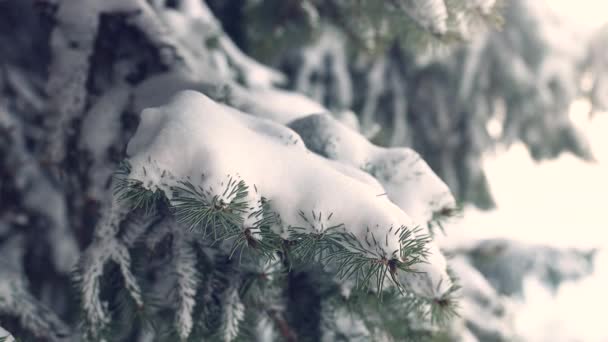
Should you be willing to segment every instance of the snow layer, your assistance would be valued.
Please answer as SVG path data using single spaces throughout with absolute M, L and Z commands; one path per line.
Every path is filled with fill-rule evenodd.
M 390 200 L 396 204 L 412 218 L 418 224 L 425 225 L 433 219 L 433 214 L 447 208 L 454 208 L 456 203 L 447 186 L 431 169 L 425 161 L 414 151 L 408 148 L 383 148 L 374 145 L 358 133 L 343 125 L 329 115 L 323 114 L 314 114 L 288 124 L 293 129 L 299 133 L 307 147 L 314 152 L 333 160 L 337 160 L 365 171 L 375 177 L 385 189 Z
M 299 212 L 322 217 L 313 229 L 321 232 L 325 227 L 340 224 L 362 241 L 372 233 L 379 243 L 370 248 L 370 256 L 390 258 L 400 247 L 398 238 L 388 230 L 402 226 L 413 227 L 414 223 L 408 215 L 385 196 L 379 196 L 377 184 L 370 187 L 371 181 L 363 181 L 360 173 L 353 178 L 355 173 L 344 168 L 304 149 L 295 133 L 272 122 L 255 118 L 230 107 L 215 102 L 203 95 L 193 91 L 183 91 L 165 106 L 147 109 L 142 112 L 140 126 L 128 146 L 127 151 L 132 168 L 130 178 L 138 179 L 150 190 L 160 189 L 172 200 L 171 186 L 179 180 L 188 180 L 196 186 L 223 192 L 222 184 L 230 177 L 240 179 L 257 192 L 249 191 L 249 201 L 256 201 L 261 195 L 269 200 L 271 210 L 279 214 L 282 223 L 274 228 L 283 235 L 287 227 L 311 227 Z M 405 279 L 416 293 L 429 297 L 440 297 L 451 284 L 445 270 L 445 260 L 435 247 L 431 245 L 431 257 L 428 263 L 420 263 L 414 268 L 422 273 Z M 366 151 L 364 142 L 353 138 L 348 145 L 357 155 L 356 146 Z M 289 139 L 283 133 L 291 133 L 295 139 Z
M 428 234 L 428 229 L 435 215 L 443 209 L 455 207 L 455 201 L 446 184 L 433 172 L 425 161 L 414 151 L 408 148 L 384 148 L 373 145 L 362 136 L 340 123 L 329 115 L 323 114 L 315 114 L 292 122 L 288 125 L 299 133 L 309 149 L 327 158 L 340 161 L 365 171 L 372 175 L 379 181 L 386 191 L 388 198 L 410 216 L 415 224 L 425 228 L 424 232 Z M 435 267 L 445 271 L 446 264 L 444 257 L 434 243 L 429 243 L 429 261 Z M 431 284 L 422 285 L 421 280 L 415 275 L 409 275 L 404 280 L 412 286 L 417 287 L 428 288 Z M 450 283 L 445 281 L 442 286 L 449 287 Z

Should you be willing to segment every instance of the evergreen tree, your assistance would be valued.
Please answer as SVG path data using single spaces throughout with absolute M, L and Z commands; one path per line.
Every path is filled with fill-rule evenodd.
M 434 238 L 458 211 L 459 203 L 469 201 L 488 208 L 492 203 L 479 162 L 482 151 L 495 142 L 525 141 L 536 158 L 551 157 L 565 149 L 592 158 L 565 115 L 565 104 L 585 90 L 598 108 L 605 106 L 601 34 L 583 43 L 576 54 L 556 54 L 549 35 L 536 27 L 547 28 L 544 10 L 532 1 L 517 0 L 503 10 L 507 24 L 499 32 L 501 3 L 485 0 L 356 0 L 168 1 L 158 0 L 11 0 L 0 2 L 0 322 L 0 340 L 5 328 L 21 340 L 62 341 L 319 341 L 382 341 L 462 339 L 472 334 L 457 317 L 459 296 L 465 296 Z M 491 138 L 485 128 L 494 115 L 502 115 L 502 134 Z M 593 69 L 591 87 L 579 87 L 581 77 Z M 461 274 L 480 273 L 460 258 Z

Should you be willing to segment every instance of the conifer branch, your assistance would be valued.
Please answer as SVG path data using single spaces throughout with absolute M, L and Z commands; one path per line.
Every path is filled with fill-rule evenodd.
M 239 335 L 241 322 L 244 317 L 244 306 L 241 300 L 237 289 L 231 289 L 227 294 L 224 311 L 224 315 L 222 331 L 223 341 L 226 342 L 232 342 Z
M 237 182 L 235 178 L 229 178 L 225 185 L 222 193 L 214 193 L 212 188 L 205 189 L 198 187 L 187 181 L 180 181 L 178 186 L 173 187 L 173 208 L 177 221 L 190 229 L 199 229 L 202 233 L 203 237 L 206 237 L 208 228 L 215 239 L 225 234 L 236 230 L 239 231 L 243 221 L 243 214 L 248 210 L 248 205 L 245 199 L 248 193 L 248 189 L 243 180 Z
M 398 272 L 415 272 L 413 265 L 426 262 L 427 246 L 431 237 L 421 234 L 420 228 L 393 227 L 386 230 L 366 228 L 363 238 L 354 235 L 343 223 L 331 223 L 333 213 L 313 212 L 309 213 L 299 212 L 299 216 L 306 225 L 301 227 L 293 226 L 286 227 L 287 237 L 279 235 L 274 229 L 282 224 L 278 214 L 273 212 L 271 203 L 262 196 L 256 203 L 250 203 L 250 187 L 242 180 L 230 176 L 217 188 L 196 186 L 190 180 L 177 180 L 174 185 L 168 186 L 172 195 L 170 201 L 160 189 L 153 192 L 143 187 L 141 182 L 130 180 L 128 173 L 123 173 L 116 185 L 119 202 L 148 214 L 161 200 L 167 208 L 166 212 L 176 222 L 172 225 L 175 255 L 189 258 L 187 263 L 182 260 L 183 273 L 176 268 L 178 283 L 176 293 L 179 305 L 176 314 L 175 335 L 183 340 L 199 329 L 189 323 L 194 317 L 194 308 L 199 276 L 195 267 L 196 259 L 190 247 L 184 247 L 180 236 L 191 235 L 195 240 L 225 251 L 227 259 L 238 258 L 238 265 L 245 267 L 252 262 L 263 264 L 281 258 L 289 268 L 312 262 L 318 263 L 333 274 L 336 279 L 353 281 L 356 293 L 367 294 L 372 293 L 381 298 L 388 294 L 397 293 L 414 308 L 429 307 L 428 318 L 434 323 L 444 322 L 456 311 L 451 291 L 443 297 L 436 300 L 424 300 L 413 295 L 406 285 L 399 281 Z M 245 317 L 242 299 L 253 300 L 246 292 L 240 293 L 232 289 L 226 295 L 220 334 L 223 341 L 233 341 L 239 334 L 239 324 Z M 124 282 L 137 303 L 139 291 L 134 282 Z M 244 292 L 261 286 L 257 279 L 251 279 L 255 282 L 243 287 Z M 152 232 L 155 241 L 168 234 L 161 227 L 158 232 Z M 390 241 L 398 240 L 398 248 L 392 251 L 386 251 Z M 229 242 L 228 249 L 224 249 L 224 242 Z M 377 231 L 386 231 L 381 236 Z M 263 291 L 257 294 L 263 296 Z
M 196 303 L 196 295 L 199 282 L 198 273 L 196 269 L 196 264 L 197 260 L 192 245 L 184 238 L 183 233 L 176 233 L 174 239 L 175 246 L 174 251 L 175 255 L 174 260 L 175 270 L 177 281 L 176 294 L 178 305 L 175 318 L 175 326 L 181 340 L 186 340 L 189 336 L 192 330 L 193 324 L 193 314 Z
M 419 229 L 412 230 L 406 227 L 391 228 L 387 234 L 393 234 L 399 238 L 400 249 L 393 251 L 391 255 L 385 255 L 378 246 L 383 243 L 388 244 L 388 235 L 381 239 L 376 239 L 373 233 L 368 229 L 365 241 L 361 242 L 353 233 L 346 232 L 342 224 L 326 228 L 323 232 L 309 233 L 306 228 L 294 227 L 290 228 L 290 238 L 295 246 L 290 250 L 297 258 L 305 262 L 313 260 L 332 265 L 337 268 L 336 274 L 339 279 L 351 279 L 355 281 L 355 289 L 366 291 L 373 288 L 377 291 L 378 295 L 382 294 L 387 275 L 397 288 L 403 288 L 396 276 L 396 272 L 413 272 L 411 266 L 424 261 L 426 254 L 426 243 L 430 240 L 427 236 L 419 237 L 415 236 Z

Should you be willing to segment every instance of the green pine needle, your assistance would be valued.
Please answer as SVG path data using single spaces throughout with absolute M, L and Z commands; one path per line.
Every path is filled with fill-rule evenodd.
M 174 213 L 179 223 L 183 224 L 191 229 L 200 229 L 206 238 L 209 229 L 215 240 L 225 235 L 240 231 L 244 219 L 242 218 L 249 208 L 246 199 L 248 192 L 248 188 L 242 180 L 238 182 L 232 178 L 230 178 L 221 195 L 215 194 L 211 188 L 207 189 L 195 186 L 191 183 L 187 181 L 181 181 L 178 186 L 173 188 L 173 197 L 172 201 Z M 228 198 L 228 202 L 224 200 Z
M 318 261 L 326 265 L 332 264 L 337 268 L 336 275 L 339 279 L 355 279 L 355 290 L 368 291 L 373 286 L 380 297 L 388 277 L 399 290 L 403 288 L 397 279 L 396 273 L 401 271 L 408 272 L 414 272 L 411 268 L 414 264 L 423 262 L 427 255 L 426 245 L 429 240 L 426 236 L 421 238 L 416 236 L 417 230 L 404 227 L 389 230 L 388 234 L 394 234 L 399 237 L 400 249 L 393 251 L 391 255 L 384 255 L 380 246 L 383 242 L 388 246 L 388 235 L 383 241 L 376 239 L 373 233 L 368 229 L 365 243 L 360 242 L 355 235 L 346 231 L 344 225 L 340 224 L 310 233 L 310 229 L 303 227 L 291 227 L 289 232 L 293 247 L 289 250 L 295 258 L 306 263 L 312 261 Z M 313 213 L 313 218 L 317 217 Z

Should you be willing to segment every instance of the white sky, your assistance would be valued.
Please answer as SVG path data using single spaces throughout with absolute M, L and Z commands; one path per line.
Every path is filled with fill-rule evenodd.
M 461 224 L 450 232 L 449 240 L 466 240 L 475 237 L 504 237 L 561 246 L 597 247 L 604 246 L 608 247 L 608 113 L 598 114 L 590 121 L 588 116 L 590 104 L 582 99 L 571 104 L 570 117 L 589 138 L 597 164 L 587 163 L 569 154 L 564 154 L 555 160 L 536 163 L 530 157 L 525 147 L 520 144 L 512 146 L 508 151 L 499 151 L 497 155 L 488 155 L 484 163 L 484 167 L 488 176 L 492 192 L 497 202 L 498 210 L 491 212 L 482 212 L 469 207 Z M 582 24 L 596 28 L 608 21 L 608 0 L 546 0 L 555 10 Z
M 599 247 L 608 245 L 608 113 L 597 115 L 592 121 L 581 124 L 581 129 L 586 132 L 591 142 L 596 163 L 587 163 L 569 154 L 564 154 L 555 160 L 536 163 L 530 157 L 525 147 L 520 144 L 513 146 L 507 151 L 500 152 L 496 158 L 492 156 L 486 159 L 484 166 L 488 176 L 492 192 L 497 202 L 498 210 L 491 212 L 482 212 L 471 208 L 467 210 L 462 225 L 451 232 L 463 238 L 475 237 L 506 237 L 560 246 Z M 574 110 L 584 110 L 585 105 L 578 103 L 572 106 Z
M 573 21 L 590 28 L 595 28 L 600 26 L 608 21 L 608 1 L 604 0 L 545 0 L 546 3 L 557 12 L 563 15 L 563 16 L 571 18 Z
M 525 281 L 525 300 L 515 314 L 515 324 L 524 341 L 561 342 L 608 342 L 608 332 L 605 310 L 608 305 L 608 197 L 608 113 L 598 114 L 592 121 L 588 121 L 589 104 L 585 101 L 578 101 L 571 105 L 571 117 L 588 136 L 597 160 L 595 164 L 586 163 L 568 154 L 561 156 L 555 160 L 538 164 L 532 161 L 524 146 L 517 145 L 495 156 L 488 157 L 484 163 L 491 187 L 499 208 L 492 212 L 482 212 L 470 208 L 466 210 L 461 225 L 450 230 L 448 238 L 463 241 L 481 237 L 504 237 L 559 246 L 598 247 L 600 251 L 595 260 L 594 274 L 579 281 L 564 283 L 554 295 L 530 277 Z M 608 0 L 546 0 L 548 4 L 558 12 L 584 27 L 597 28 L 608 21 Z

